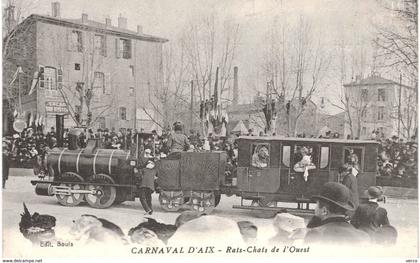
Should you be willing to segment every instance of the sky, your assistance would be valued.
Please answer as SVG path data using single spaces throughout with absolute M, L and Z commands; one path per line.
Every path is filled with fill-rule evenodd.
M 118 16 L 122 15 L 128 19 L 128 29 L 136 30 L 137 25 L 142 25 L 144 33 L 163 37 L 173 41 L 191 18 L 214 12 L 221 17 L 227 17 L 240 25 L 240 39 L 235 62 L 239 69 L 240 102 L 247 102 L 256 94 L 256 89 L 261 91 L 265 89 L 266 81 L 261 75 L 261 61 L 263 57 L 264 37 L 275 19 L 286 20 L 294 23 L 299 17 L 303 17 L 310 22 L 322 41 L 325 48 L 333 51 L 339 43 L 344 42 L 347 47 L 361 46 L 365 47 L 368 53 L 372 52 L 371 41 L 374 35 L 374 24 L 386 24 L 392 21 L 392 15 L 380 6 L 378 0 L 296 0 L 292 1 L 280 0 L 123 0 L 61 0 L 61 18 L 80 18 L 82 13 L 88 13 L 89 19 L 104 22 L 106 17 L 110 17 L 116 26 Z M 319 101 L 321 97 L 329 97 L 333 102 L 338 100 L 337 94 L 341 87 L 337 77 L 337 64 L 334 54 L 325 83 L 319 88 L 314 100 Z M 35 2 L 26 13 L 51 14 L 51 0 L 13 0 L 19 2 Z M 339 110 L 327 104 L 326 111 L 334 113 Z

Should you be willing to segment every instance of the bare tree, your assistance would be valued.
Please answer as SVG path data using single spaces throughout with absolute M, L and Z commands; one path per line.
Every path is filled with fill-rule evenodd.
M 385 25 L 376 25 L 377 33 L 377 37 L 374 42 L 379 51 L 377 55 L 382 62 L 384 68 L 392 68 L 398 72 L 402 72 L 405 77 L 413 83 L 417 84 L 418 72 L 418 17 L 418 5 L 417 0 L 400 0 L 397 5 L 386 1 L 378 0 L 383 7 L 391 12 L 396 19 L 396 23 Z
M 266 78 L 272 82 L 273 90 L 278 97 L 282 107 L 286 107 L 288 102 L 290 106 L 290 111 L 288 115 L 288 134 L 294 136 L 297 134 L 297 125 L 299 120 L 306 108 L 306 103 L 309 101 L 320 86 L 325 76 L 331 60 L 330 56 L 325 52 L 320 38 L 315 36 L 316 33 L 309 21 L 301 17 L 295 26 L 290 26 L 284 23 L 280 24 L 275 23 L 269 37 L 270 45 L 267 51 L 263 68 Z

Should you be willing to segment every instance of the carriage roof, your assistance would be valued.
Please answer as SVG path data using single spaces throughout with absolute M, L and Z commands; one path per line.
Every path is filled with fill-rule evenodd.
M 334 139 L 330 139 L 308 138 L 298 138 L 294 137 L 274 136 L 242 136 L 238 138 L 239 140 L 256 141 L 275 141 L 296 142 L 300 142 L 321 143 L 327 143 L 348 144 L 374 144 L 378 144 L 378 142 L 373 140 L 356 140 Z

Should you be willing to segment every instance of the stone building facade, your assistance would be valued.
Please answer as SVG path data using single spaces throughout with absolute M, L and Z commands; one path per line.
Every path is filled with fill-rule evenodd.
M 140 25 L 135 32 L 127 28 L 127 18 L 118 17 L 118 26 L 113 26 L 110 18 L 101 23 L 89 20 L 87 14 L 82 14 L 81 19 L 65 19 L 60 17 L 59 4 L 53 2 L 53 16 L 31 15 L 19 24 L 8 39 L 3 67 L 3 91 L 8 90 L 8 98 L 17 96 L 17 89 L 21 95 L 21 109 L 16 110 L 21 113 L 22 118 L 41 121 L 45 130 L 55 125 L 55 114 L 65 114 L 65 128 L 77 125 L 69 112 L 80 112 L 81 119 L 85 118 L 88 105 L 82 95 L 90 88 L 91 92 L 89 107 L 92 113 L 92 128 L 133 128 L 149 130 L 156 129 L 159 118 L 155 112 L 159 104 L 154 95 L 163 83 L 162 47 L 166 39 L 144 34 Z M 9 86 L 15 72 L 20 65 L 23 72 L 13 84 Z
M 350 114 L 346 113 L 345 134 L 353 134 L 353 138 L 367 139 L 371 138 L 373 131 L 378 131 L 381 137 L 388 138 L 395 135 L 404 138 L 411 137 L 415 132 L 417 125 L 417 94 L 413 88 L 405 85 L 401 85 L 397 82 L 383 78 L 379 75 L 375 74 L 363 79 L 358 78 L 354 81 L 344 85 L 346 95 L 348 98 L 348 111 Z M 400 128 L 398 133 L 398 125 Z

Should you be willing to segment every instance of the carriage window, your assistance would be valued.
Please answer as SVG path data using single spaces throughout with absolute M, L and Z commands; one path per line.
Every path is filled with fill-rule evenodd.
M 356 148 L 346 147 L 344 150 L 344 164 L 351 166 L 360 171 L 361 167 L 362 155 L 362 149 L 360 148 Z
M 252 145 L 252 160 L 251 165 L 254 167 L 261 168 L 265 168 L 269 166 L 269 159 L 270 155 L 269 146 L 268 144 L 256 144 Z
M 284 166 L 289 167 L 290 167 L 290 148 L 292 147 L 288 146 L 283 146 L 282 161 Z
M 321 147 L 320 162 L 320 168 L 322 169 L 327 167 L 329 162 L 329 147 Z
M 315 152 L 313 147 L 304 145 L 296 145 L 294 151 L 293 161 L 294 165 L 293 167 L 295 172 L 304 172 L 308 170 L 316 169 L 315 162 L 316 164 L 316 152 Z

